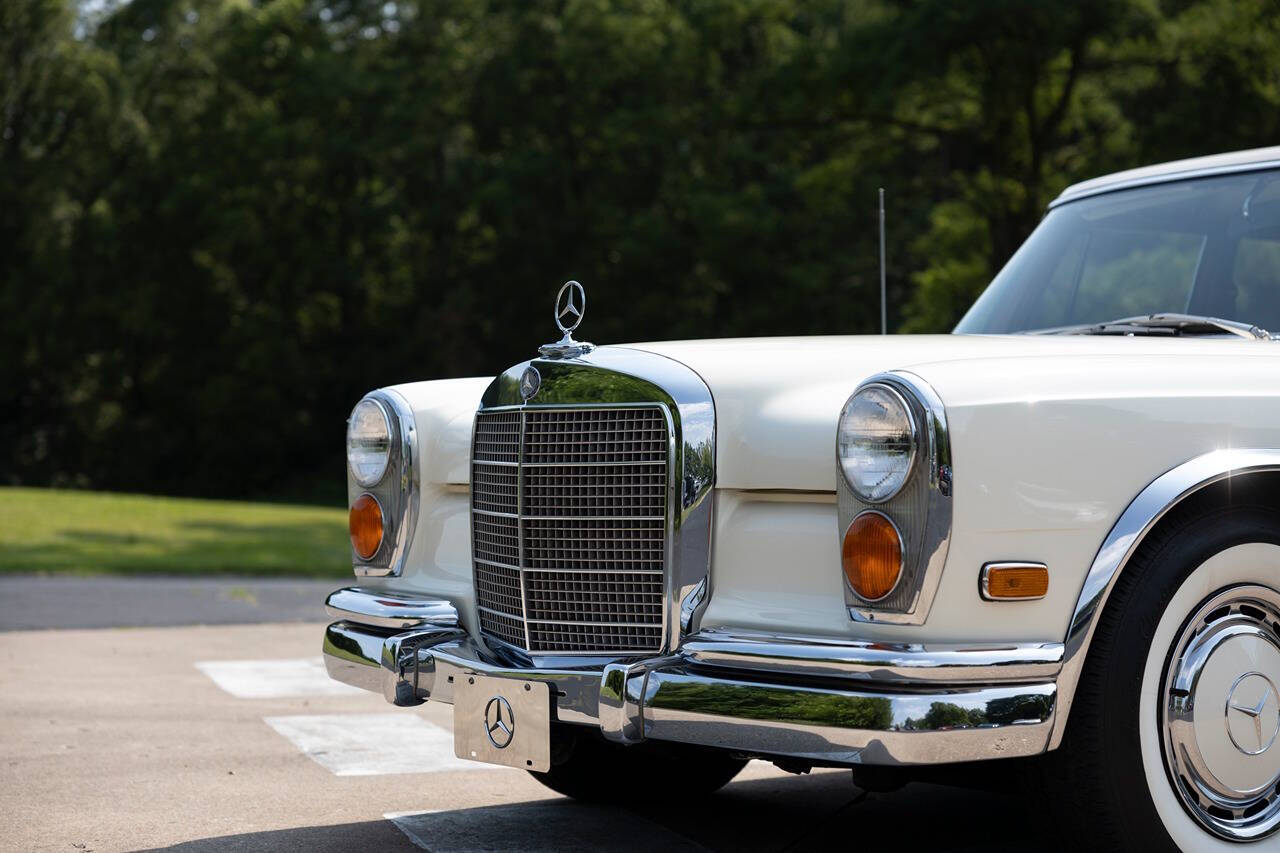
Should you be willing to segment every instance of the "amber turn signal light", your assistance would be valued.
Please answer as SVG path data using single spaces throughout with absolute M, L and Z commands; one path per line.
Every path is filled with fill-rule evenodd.
M 1047 594 L 1049 579 L 1047 566 L 1040 563 L 1013 562 L 989 563 L 982 567 L 980 586 L 982 597 L 988 600 L 1025 600 L 1042 598 Z
M 876 601 L 885 597 L 894 589 L 901 574 L 902 564 L 902 543 L 897 529 L 887 516 L 877 511 L 867 510 L 857 516 L 848 527 L 842 543 L 842 564 L 844 572 L 853 590 L 865 600 Z
M 349 532 L 354 551 L 362 559 L 368 560 L 376 554 L 381 544 L 384 534 L 382 509 L 374 495 L 366 493 L 359 496 L 353 503 L 349 512 Z

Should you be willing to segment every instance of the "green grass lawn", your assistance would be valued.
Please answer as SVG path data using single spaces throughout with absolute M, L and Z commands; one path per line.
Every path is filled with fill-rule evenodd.
M 351 565 L 345 510 L 318 507 L 157 497 L 49 489 L 0 488 L 0 572 L 103 574 L 159 573 L 172 574 L 230 574 L 332 577 L 350 575 Z

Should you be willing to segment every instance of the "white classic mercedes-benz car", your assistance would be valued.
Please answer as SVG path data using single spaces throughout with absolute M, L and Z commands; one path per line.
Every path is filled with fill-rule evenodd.
M 354 407 L 347 433 L 350 526 L 357 585 L 331 594 L 324 652 L 331 677 L 383 693 L 393 704 L 453 703 L 457 755 L 527 769 L 556 791 L 594 800 L 685 799 L 720 788 L 753 756 L 792 770 L 849 766 L 863 787 L 895 784 L 930 766 L 996 760 L 1039 775 L 1044 801 L 1083 817 L 1072 826 L 1104 847 L 1226 849 L 1280 841 L 1280 491 L 1280 342 L 1265 329 L 1280 329 L 1280 147 L 1184 161 L 1107 176 L 1069 187 L 951 335 L 712 340 L 596 346 L 572 339 L 587 307 L 581 285 L 565 284 L 554 311 L 564 338 L 496 377 L 411 383 L 372 391 Z

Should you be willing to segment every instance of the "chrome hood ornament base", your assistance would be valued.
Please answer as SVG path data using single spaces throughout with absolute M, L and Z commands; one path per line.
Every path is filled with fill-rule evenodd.
M 596 348 L 593 343 L 574 341 L 572 334 L 583 320 L 586 304 L 585 290 L 579 282 L 572 280 L 565 283 L 558 292 L 553 317 L 557 327 L 563 332 L 563 337 L 557 342 L 540 346 L 539 351 L 545 358 L 575 358 L 589 353 Z

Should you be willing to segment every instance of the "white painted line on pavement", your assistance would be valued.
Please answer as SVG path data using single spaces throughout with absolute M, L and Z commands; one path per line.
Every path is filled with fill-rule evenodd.
M 444 811 L 392 812 L 384 814 L 415 846 L 436 853 L 478 853 L 482 851 L 524 851 L 528 853 L 556 853 L 560 851 L 646 851 L 661 850 L 665 853 L 705 852 L 706 848 L 671 830 L 622 810 L 559 799 Z
M 264 718 L 265 722 L 295 745 L 310 758 L 339 776 L 352 776 L 480 770 L 511 770 L 502 767 L 455 758 L 452 732 L 407 711 L 385 713 L 284 716 Z
M 210 661 L 198 662 L 194 664 L 221 689 L 238 698 L 280 698 L 284 697 L 363 694 L 361 689 L 330 679 L 320 657 L 294 659 Z

